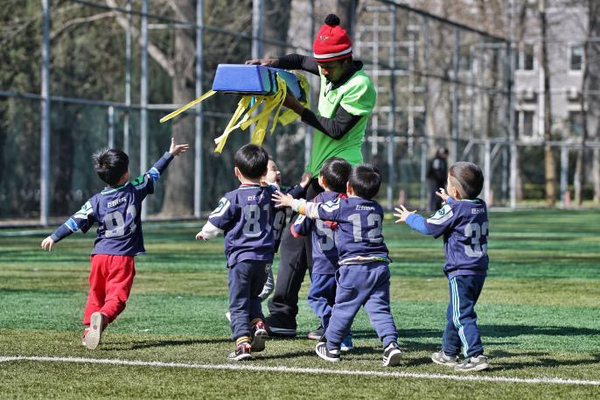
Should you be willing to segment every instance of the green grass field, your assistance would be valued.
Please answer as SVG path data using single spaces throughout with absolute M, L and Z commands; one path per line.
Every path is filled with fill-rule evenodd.
M 448 295 L 447 282 L 442 273 L 443 241 L 424 237 L 404 226 L 387 222 L 383 232 L 392 257 L 392 308 L 400 333 L 404 359 L 400 367 L 389 369 L 381 367 L 381 347 L 362 310 L 354 322 L 355 350 L 334 366 L 314 355 L 314 342 L 303 337 L 319 323 L 303 299 L 299 319 L 300 338 L 291 340 L 269 339 L 266 351 L 238 369 L 227 368 L 226 354 L 232 349 L 229 327 L 224 315 L 227 309 L 227 282 L 222 239 L 203 244 L 193 241 L 200 223 L 148 223 L 144 225 L 148 255 L 136 258 L 137 276 L 127 309 L 107 331 L 99 348 L 90 352 L 81 345 L 83 307 L 86 299 L 89 256 L 95 234 L 75 235 L 58 244 L 52 253 L 44 253 L 38 246 L 49 230 L 0 230 L 0 398 L 245 398 L 249 399 L 386 398 L 401 396 L 413 398 L 600 398 L 600 212 L 523 211 L 490 214 L 490 271 L 477 310 L 486 353 L 490 356 L 492 370 L 484 373 L 461 375 L 430 362 L 429 355 L 440 347 Z M 300 294 L 306 299 L 308 281 Z M 9 359 L 18 356 L 30 359 Z

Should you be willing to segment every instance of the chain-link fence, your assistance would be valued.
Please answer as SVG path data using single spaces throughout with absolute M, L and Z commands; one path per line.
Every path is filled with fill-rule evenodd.
M 192 109 L 171 125 L 157 122 L 162 116 L 210 88 L 216 67 L 219 63 L 242 63 L 249 58 L 294 53 L 311 54 L 313 36 L 328 13 L 334 11 L 338 2 L 320 0 L 270 1 L 264 0 L 196 1 L 174 10 L 161 1 L 130 0 L 14 2 L 7 3 L 3 16 L 5 27 L 0 54 L 5 62 L 0 74 L 0 221 L 37 222 L 68 215 L 103 187 L 93 170 L 90 156 L 101 147 L 112 146 L 128 151 L 132 176 L 146 170 L 168 147 L 171 135 L 191 143 L 192 151 L 173 162 L 163 179 L 170 184 L 169 174 L 181 176 L 179 186 L 157 185 L 157 193 L 146 202 L 147 214 L 171 217 L 197 215 L 212 208 L 223 193 L 236 187 L 232 154 L 251 137 L 248 131 L 232 133 L 222 154 L 215 154 L 213 139 L 222 133 L 237 104 L 237 96 L 220 94 L 203 103 L 201 114 Z M 426 169 L 428 161 L 438 147 L 449 147 L 451 160 L 469 160 L 479 164 L 488 178 L 483 196 L 494 205 L 510 205 L 511 190 L 511 160 L 519 154 L 519 199 L 542 199 L 544 176 L 539 164 L 544 150 L 539 145 L 510 147 L 511 135 L 523 127 L 530 115 L 512 112 L 517 96 L 513 86 L 510 43 L 504 39 L 388 0 L 347 2 L 355 11 L 351 29 L 354 42 L 354 57 L 364 62 L 366 71 L 376 86 L 378 98 L 365 138 L 364 157 L 382 171 L 385 183 L 379 198 L 387 207 L 399 201 L 423 208 L 427 197 Z M 298 121 L 286 127 L 278 127 L 273 137 L 267 137 L 264 144 L 278 164 L 285 184 L 297 182 L 309 157 L 311 129 Z M 185 197 L 186 209 L 166 212 L 164 206 L 167 196 Z M 574 169 L 576 149 L 566 163 Z M 594 151 L 586 148 L 586 159 L 591 161 Z M 353 12 L 338 11 L 343 20 Z M 47 65 L 44 61 L 44 47 L 50 54 Z M 312 78 L 314 100 L 318 81 Z M 584 195 L 590 197 L 590 187 L 586 185 Z M 49 108 L 41 107 L 47 97 Z

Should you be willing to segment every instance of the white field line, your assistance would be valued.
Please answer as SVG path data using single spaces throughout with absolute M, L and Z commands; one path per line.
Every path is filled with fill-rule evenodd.
M 279 366 L 266 366 L 234 364 L 201 364 L 154 362 L 112 359 L 77 358 L 69 357 L 42 357 L 10 356 L 8 357 L 0 357 L 0 363 L 4 362 L 21 361 L 48 362 L 102 364 L 126 366 L 141 366 L 171 368 L 181 368 L 215 370 L 237 370 L 261 372 L 274 372 L 308 374 L 322 374 L 356 376 L 369 376 L 389 378 L 406 378 L 463 381 L 535 384 L 570 385 L 600 386 L 600 381 L 553 378 L 526 378 L 496 377 L 477 375 L 450 375 L 419 373 L 346 370 L 337 370 L 317 368 L 303 368 Z

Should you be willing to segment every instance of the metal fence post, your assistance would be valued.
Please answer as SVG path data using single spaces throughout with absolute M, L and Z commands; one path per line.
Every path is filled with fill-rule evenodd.
M 125 102 L 127 107 L 125 111 L 123 133 L 123 149 L 125 153 L 129 154 L 130 132 L 131 89 L 132 65 L 132 27 L 131 0 L 127 0 L 126 10 L 128 11 L 127 16 L 126 43 L 126 63 Z
M 195 168 L 194 191 L 194 215 L 197 219 L 201 217 L 202 201 L 203 165 L 202 167 L 203 155 L 203 122 L 202 107 L 199 103 L 196 107 L 195 136 Z M 196 97 L 200 97 L 202 94 L 203 55 L 203 0 L 198 0 L 196 7 L 196 93 Z
M 50 199 L 49 200 L 50 190 L 50 87 L 50 42 L 49 38 L 50 28 L 50 0 L 42 0 L 43 14 L 42 64 L 41 79 L 41 152 L 40 166 L 41 168 L 40 191 L 40 223 L 46 227 L 48 224 Z
M 113 147 L 114 149 L 114 107 L 110 105 L 107 109 L 107 114 L 108 136 L 108 147 L 112 149 Z
M 148 44 L 148 27 L 146 14 L 148 13 L 148 0 L 143 0 L 142 5 L 141 30 L 141 66 L 140 89 L 141 89 L 140 98 L 140 173 L 145 173 L 147 168 L 147 151 L 148 145 L 147 141 L 148 127 L 147 109 L 148 103 L 148 82 L 147 78 L 148 58 L 147 48 Z M 142 207 L 142 219 L 145 219 L 147 214 L 146 207 Z
M 387 200 L 389 210 L 393 210 L 393 200 L 395 184 L 394 157 L 395 121 L 396 98 L 395 93 L 395 68 L 396 26 L 396 8 L 392 7 L 391 19 L 392 19 L 390 36 L 391 34 L 390 61 L 390 113 L 388 121 L 388 144 L 387 153 L 388 175 Z
M 460 54 L 459 50 L 460 34 L 458 27 L 454 27 L 454 42 L 453 65 L 453 76 L 454 82 L 452 88 L 452 134 L 452 141 L 451 156 L 454 160 L 458 160 L 458 156 L 459 116 L 459 96 L 458 92 L 459 66 L 459 60 Z
M 568 148 L 563 144 L 561 147 L 561 151 L 560 166 L 561 170 L 560 177 L 560 207 L 564 208 L 568 206 L 566 198 L 568 190 L 568 167 L 569 159 Z

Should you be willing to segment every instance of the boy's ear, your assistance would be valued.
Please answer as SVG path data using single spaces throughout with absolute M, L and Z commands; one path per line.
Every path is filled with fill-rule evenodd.
M 238 167 L 234 167 L 234 173 L 237 178 L 240 178 L 241 174 L 241 173 Z
M 353 195 L 354 193 L 353 187 L 352 186 L 349 181 L 348 183 L 347 181 L 346 188 L 346 194 L 349 195 Z

